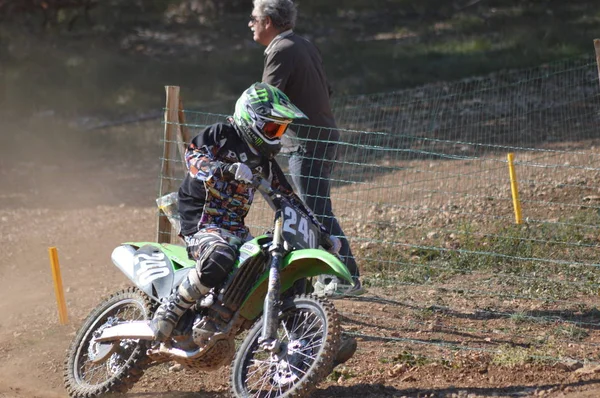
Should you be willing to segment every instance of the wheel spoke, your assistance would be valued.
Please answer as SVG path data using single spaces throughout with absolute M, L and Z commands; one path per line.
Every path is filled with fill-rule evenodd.
M 318 317 L 314 316 L 314 318 L 311 324 L 305 327 L 304 330 L 305 330 L 309 331 L 314 329 L 314 328 L 317 323 L 321 323 L 321 321 Z
M 89 368 L 84 371 L 84 376 L 89 377 L 90 385 L 95 378 L 100 372 L 101 374 L 102 367 L 97 365 L 96 365 Z M 99 376 L 98 379 L 100 379 Z
M 255 342 L 255 349 L 252 351 L 249 368 L 255 367 L 255 369 L 247 373 L 246 378 L 249 391 L 253 391 L 256 386 L 261 385 L 253 396 L 259 397 L 265 385 L 268 385 L 269 374 L 268 369 L 270 365 L 268 354 L 261 349 L 258 345 L 258 342 Z M 267 359 L 265 360 L 255 358 L 256 356 L 260 356 L 260 354 L 267 355 Z
M 288 362 L 288 367 L 291 373 L 292 371 L 291 367 L 292 368 L 298 372 L 302 374 L 302 376 L 300 378 L 306 374 L 306 372 L 299 368 Z M 304 361 L 303 362 L 304 364 Z
M 297 340 L 307 340 L 314 341 L 315 339 L 320 337 L 323 333 L 323 328 L 320 329 L 310 334 L 304 334 L 298 337 Z
M 290 333 L 289 333 L 284 321 L 282 320 L 280 323 L 284 332 L 285 335 L 288 341 L 290 341 L 293 339 L 290 337 Z
M 309 342 L 303 346 L 303 350 L 316 348 L 322 345 L 322 333 L 320 333 L 310 338 L 303 338 L 299 340 L 305 340 Z
M 264 387 L 268 382 L 269 377 L 268 372 L 263 372 L 263 374 L 254 382 L 250 385 L 249 386 L 249 390 L 253 390 L 253 386 L 254 387 L 260 384 L 260 386 L 257 391 L 258 395 L 262 391 Z
M 313 360 L 317 358 L 314 356 L 309 355 L 304 353 L 305 352 L 298 350 L 300 351 L 296 351 L 295 354 L 299 355 L 305 358 L 306 358 Z

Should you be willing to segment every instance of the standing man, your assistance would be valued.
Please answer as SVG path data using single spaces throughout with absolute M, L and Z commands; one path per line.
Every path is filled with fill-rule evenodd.
M 308 118 L 307 126 L 299 126 L 296 132 L 298 145 L 291 149 L 289 167 L 293 182 L 300 196 L 313 211 L 319 220 L 332 235 L 338 236 L 342 244 L 339 254 L 354 277 L 354 286 L 344 285 L 336 280 L 336 293 L 358 295 L 364 292 L 359 277 L 359 271 L 347 239 L 333 213 L 330 195 L 330 176 L 336 157 L 339 135 L 330 104 L 331 87 L 327 81 L 320 52 L 311 42 L 293 32 L 297 14 L 296 6 L 292 0 L 253 0 L 254 6 L 248 26 L 252 29 L 254 41 L 266 46 L 264 67 L 262 81 L 278 88 L 286 94 L 294 104 L 302 110 Z

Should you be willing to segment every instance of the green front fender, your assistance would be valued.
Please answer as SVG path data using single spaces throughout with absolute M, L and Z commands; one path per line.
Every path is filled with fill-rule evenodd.
M 302 249 L 290 253 L 283 259 L 280 274 L 281 292 L 288 290 L 298 279 L 315 276 L 323 274 L 331 274 L 346 280 L 352 283 L 352 277 L 346 266 L 335 256 L 323 250 L 317 249 Z M 262 312 L 268 285 L 269 269 L 261 276 L 240 308 L 240 315 L 249 320 L 253 320 L 259 316 Z

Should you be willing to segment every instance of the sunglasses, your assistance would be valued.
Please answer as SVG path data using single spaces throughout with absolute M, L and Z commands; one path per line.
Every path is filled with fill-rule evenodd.
M 268 121 L 263 125 L 262 130 L 265 136 L 269 139 L 281 138 L 287 129 L 288 124 L 282 124 L 270 121 Z

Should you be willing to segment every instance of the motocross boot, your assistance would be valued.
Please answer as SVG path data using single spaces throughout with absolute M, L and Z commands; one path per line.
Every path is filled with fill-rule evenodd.
M 170 337 L 181 316 L 199 300 L 209 292 L 210 288 L 205 286 L 200 283 L 198 275 L 196 271 L 192 270 L 174 293 L 169 296 L 168 300 L 159 306 L 150 324 L 154 332 L 155 340 L 164 341 Z

